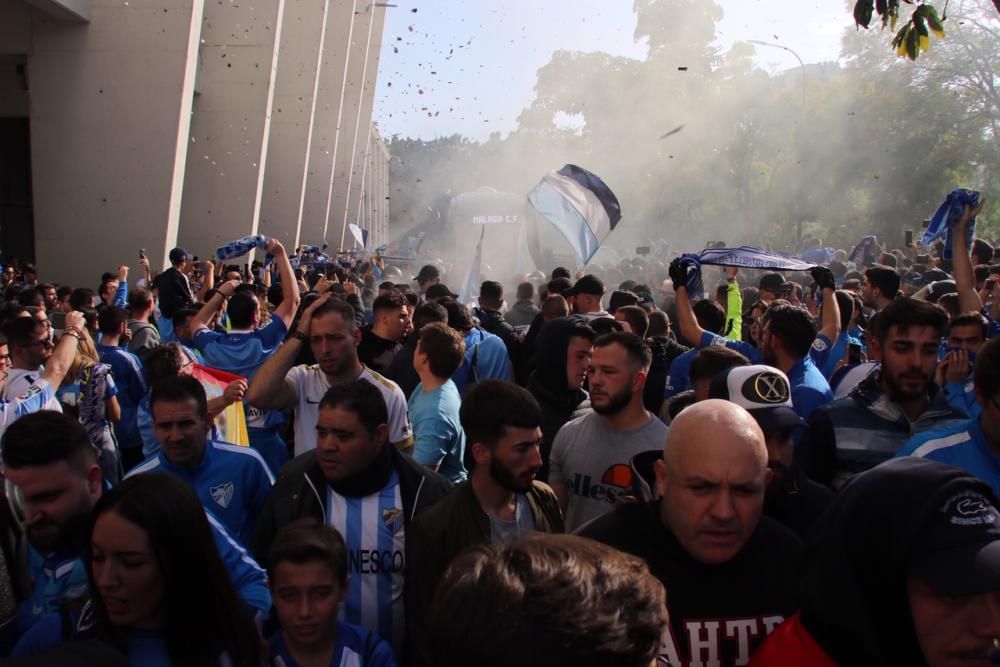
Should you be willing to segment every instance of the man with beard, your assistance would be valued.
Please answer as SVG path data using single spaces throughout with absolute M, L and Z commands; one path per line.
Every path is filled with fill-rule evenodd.
M 86 543 L 91 510 L 106 488 L 95 450 L 84 427 L 73 417 L 50 411 L 42 411 L 22 418 L 9 427 L 3 438 L 3 464 L 8 486 L 16 487 L 18 494 L 13 506 L 22 514 L 28 546 L 26 558 L 5 562 L 9 571 L 21 573 L 26 569 L 33 582 L 33 590 L 20 606 L 17 622 L 17 631 L 24 632 L 45 614 L 60 611 L 78 613 L 89 594 L 86 571 L 82 559 Z M 218 550 L 234 585 L 246 602 L 264 618 L 269 613 L 271 604 L 265 573 L 225 530 L 216 518 L 206 512 Z
M 590 398 L 592 411 L 564 425 L 556 435 L 551 455 L 549 481 L 565 514 L 567 530 L 575 530 L 589 521 L 611 510 L 618 496 L 631 490 L 632 472 L 629 462 L 633 456 L 647 450 L 662 448 L 667 434 L 667 426 L 644 408 L 643 390 L 651 360 L 650 349 L 637 335 L 624 332 L 613 332 L 599 337 L 595 342 L 589 373 Z
M 941 337 L 947 325 L 947 315 L 937 305 L 902 296 L 884 308 L 874 320 L 869 342 L 870 356 L 881 364 L 880 369 L 872 373 L 845 398 L 833 401 L 817 409 L 809 419 L 809 428 L 796 448 L 796 459 L 806 476 L 837 490 L 848 477 L 873 467 L 894 456 L 911 436 L 921 432 L 939 429 L 966 420 L 965 414 L 948 404 L 945 394 L 932 382 L 937 364 Z
M 764 514 L 780 522 L 792 530 L 802 539 L 832 500 L 833 494 L 829 489 L 805 477 L 793 463 L 793 433 L 804 425 L 804 421 L 793 411 L 790 386 L 787 377 L 778 369 L 763 364 L 729 368 L 712 378 L 708 397 L 727 400 L 744 408 L 754 417 L 763 432 L 767 451 L 767 465 L 772 474 L 765 493 Z
M 471 546 L 504 543 L 531 532 L 560 533 L 564 528 L 558 501 L 551 488 L 534 479 L 541 467 L 540 451 L 542 414 L 538 404 L 527 390 L 508 382 L 489 380 L 476 385 L 464 396 L 460 416 L 470 448 L 472 466 L 468 481 L 457 487 L 443 500 L 413 522 L 407 546 L 408 577 L 413 584 L 407 591 L 407 628 L 418 641 L 425 633 L 421 627 L 438 581 L 456 556 Z M 416 664 L 428 664 L 421 655 Z
M 878 265 L 874 265 L 865 271 L 865 280 L 861 288 L 861 295 L 865 306 L 873 309 L 878 312 L 882 310 L 892 303 L 898 293 L 901 279 L 898 273 L 890 267 Z

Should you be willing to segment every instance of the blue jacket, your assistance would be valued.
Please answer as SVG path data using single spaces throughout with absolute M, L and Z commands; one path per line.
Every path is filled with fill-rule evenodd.
M 146 472 L 169 472 L 179 477 L 193 488 L 206 508 L 220 520 L 241 545 L 248 545 L 258 515 L 274 482 L 273 476 L 259 453 L 250 447 L 234 445 L 208 440 L 202 459 L 192 470 L 171 463 L 162 450 L 130 471 L 127 477 Z
M 121 410 L 121 419 L 113 425 L 118 446 L 123 449 L 142 448 L 142 441 L 138 427 L 137 418 L 138 406 L 148 390 L 143 376 L 141 360 L 137 356 L 120 347 L 98 344 L 97 349 L 101 362 L 110 365 L 113 378 L 118 389 L 117 397 Z
M 943 428 L 922 433 L 910 439 L 895 456 L 914 456 L 929 459 L 957 467 L 988 483 L 1000 495 L 1000 454 L 993 450 L 986 438 L 978 417 Z
M 460 395 L 468 384 L 476 380 L 497 379 L 512 381 L 513 377 L 512 365 L 505 344 L 499 337 L 477 328 L 472 328 L 464 339 L 466 349 L 465 358 L 462 364 L 451 378 L 454 382 Z M 475 378 L 471 370 L 474 366 L 475 372 Z
M 28 545 L 28 567 L 34 583 L 34 589 L 31 596 L 22 602 L 19 608 L 17 621 L 20 632 L 25 632 L 41 620 L 45 615 L 58 612 L 64 602 L 78 600 L 82 603 L 89 595 L 89 585 L 84 564 L 78 554 L 53 554 L 45 558 Z M 207 510 L 206 515 L 212 530 L 217 549 L 234 587 L 248 605 L 264 620 L 270 612 L 271 600 L 266 574 L 249 553 L 232 538 L 221 523 Z

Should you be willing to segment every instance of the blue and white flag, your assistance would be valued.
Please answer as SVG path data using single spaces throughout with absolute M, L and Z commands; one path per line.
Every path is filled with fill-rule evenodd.
M 852 262 L 858 266 L 867 265 L 873 263 L 876 257 L 876 253 L 878 250 L 878 238 L 872 234 L 864 237 L 852 250 L 848 257 L 848 261 Z
M 615 228 L 622 216 L 620 204 L 612 191 L 599 177 L 578 166 L 568 164 L 557 171 L 549 172 L 528 195 L 528 203 L 549 222 L 565 237 L 585 265 L 591 259 L 609 233 Z
M 704 294 L 701 273 L 701 265 L 728 266 L 751 269 L 761 269 L 785 271 L 809 271 L 815 264 L 767 250 L 746 245 L 733 248 L 708 248 L 699 253 L 685 253 L 671 262 L 683 267 L 686 273 L 686 287 L 690 295 L 700 297 Z
M 243 256 L 251 252 L 256 248 L 261 247 L 265 247 L 270 240 L 266 235 L 258 234 L 259 235 L 246 236 L 228 243 L 220 247 L 216 251 L 216 255 L 219 260 L 223 261 Z M 264 266 L 269 266 L 273 261 L 273 255 L 267 254 L 265 258 Z
M 921 245 L 927 246 L 943 236 L 946 240 L 942 257 L 947 260 L 952 258 L 953 239 L 952 226 L 962 217 L 966 205 L 974 208 L 979 205 L 980 193 L 974 190 L 959 188 L 952 191 L 937 209 L 921 241 Z M 967 230 L 966 247 L 971 247 L 973 240 L 975 228 L 975 219 L 973 218 Z
M 468 304 L 469 300 L 478 295 L 480 283 L 480 279 L 482 256 L 482 248 L 486 225 L 481 226 L 481 233 L 480 238 L 477 244 L 475 255 L 464 280 L 459 295 L 459 303 Z

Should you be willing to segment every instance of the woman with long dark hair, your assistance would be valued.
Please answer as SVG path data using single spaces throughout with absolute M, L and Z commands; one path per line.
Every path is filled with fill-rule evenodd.
M 250 611 L 235 591 L 219 557 L 203 507 L 192 490 L 180 480 L 168 474 L 143 474 L 124 480 L 118 488 L 104 494 L 95 507 L 90 532 L 90 548 L 85 557 L 92 593 L 91 604 L 81 623 L 81 633 L 94 635 L 111 643 L 127 654 L 132 665 L 172 665 L 190 667 L 227 665 L 255 667 L 262 664 L 262 644 Z

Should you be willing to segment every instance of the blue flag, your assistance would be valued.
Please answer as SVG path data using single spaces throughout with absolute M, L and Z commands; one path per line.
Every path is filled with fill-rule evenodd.
M 617 198 L 611 190 L 599 177 L 584 169 L 568 163 L 558 171 L 549 172 L 528 195 L 528 203 L 563 235 L 585 265 L 591 259 L 607 236 L 616 226 L 622 217 L 621 208 Z

